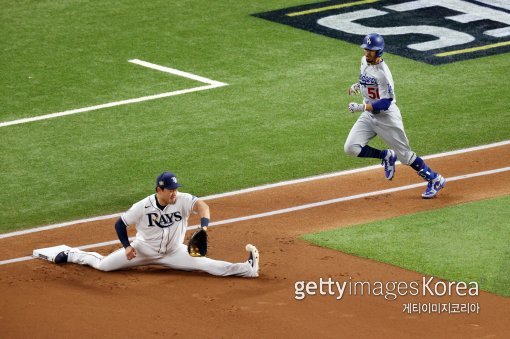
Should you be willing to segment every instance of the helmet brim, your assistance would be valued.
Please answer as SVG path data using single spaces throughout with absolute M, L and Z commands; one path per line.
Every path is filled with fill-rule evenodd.
M 382 50 L 382 48 L 380 47 L 370 47 L 366 44 L 364 44 L 360 45 L 361 48 L 370 50 L 377 51 Z

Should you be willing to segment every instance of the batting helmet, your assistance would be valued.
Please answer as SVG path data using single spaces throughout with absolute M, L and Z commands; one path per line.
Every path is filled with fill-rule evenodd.
M 383 37 L 379 34 L 375 33 L 371 33 L 371 34 L 366 35 L 364 39 L 363 40 L 363 44 L 359 46 L 364 49 L 372 50 L 377 51 L 376 55 L 377 57 L 381 57 L 383 53 L 384 47 L 384 41 Z

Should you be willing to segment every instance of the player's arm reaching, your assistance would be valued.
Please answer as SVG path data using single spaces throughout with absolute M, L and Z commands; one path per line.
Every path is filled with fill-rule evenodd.
M 201 227 L 206 231 L 207 231 L 207 227 L 209 224 L 210 216 L 210 212 L 209 207 L 203 200 L 199 199 L 197 199 L 197 200 L 193 207 L 193 212 L 198 213 L 201 223 Z
M 115 224 L 115 228 L 119 239 L 125 249 L 127 259 L 130 260 L 136 257 L 136 251 L 130 244 L 127 232 L 127 226 L 123 220 L 122 218 L 119 218 Z
M 190 237 L 187 248 L 188 252 L 191 257 L 204 257 L 207 255 L 208 247 L 208 242 L 207 227 L 209 223 L 210 213 L 208 205 L 203 201 L 194 197 L 194 201 L 192 211 L 195 214 L 199 214 L 201 223 L 201 229 L 194 232 L 192 236 Z

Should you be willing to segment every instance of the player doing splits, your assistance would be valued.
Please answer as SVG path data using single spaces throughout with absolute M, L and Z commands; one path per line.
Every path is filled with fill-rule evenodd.
M 428 199 L 435 197 L 444 186 L 446 182 L 445 178 L 428 167 L 426 163 L 411 150 L 404 128 L 400 111 L 396 104 L 396 100 L 392 75 L 387 65 L 381 57 L 384 49 L 384 41 L 382 36 L 378 34 L 370 34 L 365 37 L 361 46 L 365 51 L 361 61 L 359 81 L 352 85 L 349 89 L 349 95 L 362 93 L 363 99 L 363 104 L 351 102 L 348 107 L 351 113 L 362 112 L 358 119 L 351 129 L 344 146 L 344 150 L 348 154 L 360 157 L 381 159 L 385 169 L 386 179 L 391 180 L 395 173 L 395 163 L 397 159 L 416 170 L 418 174 L 428 182 L 427 188 L 421 197 Z M 381 150 L 368 146 L 368 142 L 377 135 L 391 148 L 386 150 Z
M 198 213 L 201 219 L 201 227 L 207 231 L 210 215 L 209 206 L 202 200 L 188 193 L 182 193 L 177 190 L 181 186 L 172 172 L 164 172 L 156 178 L 156 193 L 149 196 L 136 203 L 116 221 L 115 228 L 119 239 L 124 247 L 106 256 L 93 252 L 85 252 L 75 248 L 58 253 L 53 261 L 58 264 L 69 262 L 90 266 L 103 271 L 110 271 L 145 265 L 162 265 L 173 269 L 189 271 L 197 270 L 220 276 L 230 276 L 257 277 L 259 268 L 259 252 L 252 244 L 245 247 L 250 253 L 249 259 L 242 263 L 233 263 L 215 260 L 205 257 L 193 257 L 189 255 L 187 247 L 183 242 L 188 223 L 188 219 L 191 213 Z M 129 225 L 136 225 L 136 238 L 131 244 L 128 238 L 127 229 Z

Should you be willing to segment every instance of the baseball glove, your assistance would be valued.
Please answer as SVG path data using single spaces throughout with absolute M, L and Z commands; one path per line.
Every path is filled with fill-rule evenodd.
M 188 244 L 188 253 L 193 257 L 199 257 L 206 256 L 207 252 L 207 247 L 208 237 L 207 233 L 204 229 L 200 229 L 195 232 L 191 237 Z

